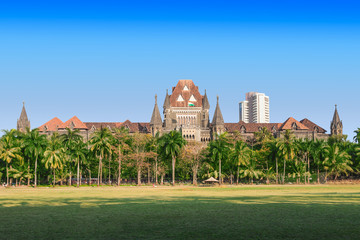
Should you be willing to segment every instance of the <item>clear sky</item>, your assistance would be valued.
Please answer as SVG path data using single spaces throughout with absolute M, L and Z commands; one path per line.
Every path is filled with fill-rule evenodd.
M 336 103 L 344 126 L 344 131 L 352 139 L 354 130 L 360 126 L 359 96 L 360 84 L 360 3 L 356 1 L 314 1 L 298 0 L 276 1 L 247 0 L 243 1 L 190 1 L 186 0 L 146 1 L 131 0 L 125 1 L 67 1 L 26 1 L 6 0 L 0 2 L 0 129 L 15 128 L 24 100 L 32 127 L 37 127 L 56 116 L 65 121 L 76 114 L 82 121 L 150 121 L 155 93 L 159 95 L 159 105 L 162 106 L 166 90 L 176 85 L 178 79 L 192 79 L 203 94 L 206 88 L 211 106 L 211 118 L 216 102 L 216 95 L 220 96 L 220 104 L 225 122 L 238 122 L 238 102 L 244 100 L 246 92 L 253 91 L 263 92 L 270 96 L 270 112 L 271 122 L 284 122 L 290 115 L 299 121 L 306 117 L 328 130 Z

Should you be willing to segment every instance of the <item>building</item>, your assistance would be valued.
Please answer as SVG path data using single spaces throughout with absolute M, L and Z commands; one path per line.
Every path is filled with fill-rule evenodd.
M 246 100 L 239 103 L 239 121 L 242 121 L 246 123 L 270 123 L 269 99 L 268 95 L 267 97 L 264 93 L 251 92 L 248 92 L 247 94 L 246 92 Z
M 108 128 L 112 130 L 123 127 L 128 129 L 130 134 L 134 133 L 151 134 L 155 136 L 158 132 L 160 135 L 175 130 L 180 131 L 183 137 L 188 141 L 194 141 L 207 143 L 215 138 L 219 134 L 226 132 L 239 135 L 245 140 L 253 138 L 255 133 L 261 131 L 265 128 L 269 130 L 275 138 L 281 138 L 288 129 L 298 138 L 319 139 L 326 139 L 332 135 L 342 135 L 343 131 L 343 125 L 336 106 L 333 118 L 330 127 L 331 135 L 327 134 L 325 129 L 306 118 L 300 121 L 290 117 L 285 121 L 281 123 L 259 123 L 240 121 L 236 123 L 226 123 L 222 114 L 218 97 L 213 117 L 211 123 L 209 114 L 210 104 L 205 90 L 204 95 L 200 94 L 199 89 L 192 80 L 180 80 L 172 90 L 170 95 L 167 90 L 163 106 L 163 121 L 159 108 L 156 94 L 155 101 L 150 122 L 132 122 L 128 120 L 121 122 L 82 122 L 79 118 L 75 116 L 64 122 L 56 117 L 45 123 L 38 128 L 41 134 L 51 135 L 56 132 L 60 134 L 66 133 L 67 129 L 78 129 L 85 140 L 89 140 L 95 131 L 102 128 Z M 20 117 L 17 122 L 17 129 L 24 132 L 26 128 L 30 128 L 30 122 L 27 116 L 25 105 L 23 106 Z M 266 96 L 249 94 L 249 100 L 254 96 L 264 97 L 262 102 L 266 104 Z
M 176 86 L 172 88 L 172 93 L 169 95 L 167 90 L 163 106 L 163 113 L 164 119 L 162 122 L 157 103 L 157 97 L 155 97 L 155 104 L 150 123 L 150 129 L 154 136 L 157 132 L 166 133 L 175 130 L 180 131 L 185 139 L 201 142 L 207 142 L 211 140 L 211 135 L 209 117 L 209 112 L 210 106 L 205 89 L 204 96 L 200 94 L 198 87 L 194 84 L 192 80 L 179 80 Z

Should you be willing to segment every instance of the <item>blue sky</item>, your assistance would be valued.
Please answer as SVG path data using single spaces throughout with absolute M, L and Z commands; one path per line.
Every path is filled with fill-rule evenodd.
M 270 106 L 271 122 L 282 122 L 291 116 L 299 120 L 306 117 L 328 130 L 336 103 L 339 107 L 339 112 L 344 124 L 344 131 L 352 138 L 354 130 L 360 126 L 359 96 L 360 78 L 360 3 L 354 1 L 197 1 L 62 1 L 1 1 L 0 6 L 0 80 L 1 84 L 0 107 L 0 129 L 14 128 L 24 100 L 33 127 L 37 127 L 56 116 L 65 121 L 76 114 L 83 121 L 150 121 L 155 94 L 158 94 L 161 107 L 167 89 L 175 85 L 179 79 L 193 79 L 202 93 L 206 88 L 213 113 L 217 94 L 220 98 L 221 108 L 226 122 L 238 122 L 238 102 L 244 99 L 246 92 L 253 91 L 263 92 L 270 96 Z

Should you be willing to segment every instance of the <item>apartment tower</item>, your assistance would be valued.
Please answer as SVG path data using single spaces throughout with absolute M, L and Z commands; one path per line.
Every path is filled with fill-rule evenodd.
M 239 120 L 244 122 L 247 123 L 270 123 L 269 101 L 269 97 L 267 96 L 263 93 L 252 92 L 248 92 L 247 94 L 246 92 L 246 100 L 239 103 Z

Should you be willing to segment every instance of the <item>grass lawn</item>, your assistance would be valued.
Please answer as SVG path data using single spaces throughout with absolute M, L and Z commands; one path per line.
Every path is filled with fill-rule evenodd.
M 112 187 L 52 188 L 0 188 L 0 239 L 7 239 L 360 239 L 360 185 L 322 185 L 318 186 L 247 186 L 214 188 L 170 187 Z

